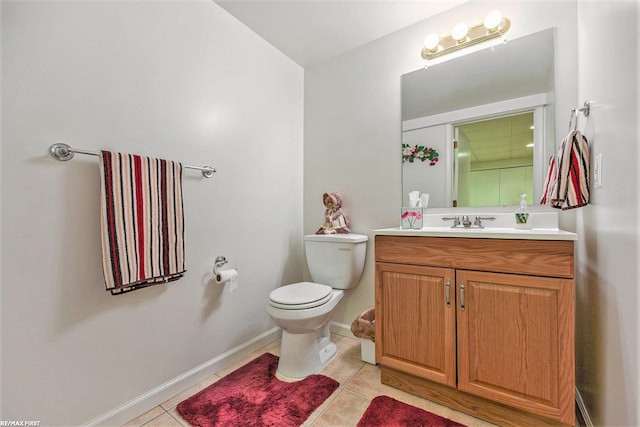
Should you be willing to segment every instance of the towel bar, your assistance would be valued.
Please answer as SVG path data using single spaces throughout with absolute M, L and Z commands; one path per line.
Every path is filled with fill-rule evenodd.
M 76 153 L 80 154 L 96 156 L 100 156 L 100 154 L 95 152 L 75 148 L 71 148 L 67 143 L 55 143 L 50 146 L 49 151 L 52 157 L 60 161 L 67 161 L 72 159 Z M 184 168 L 202 171 L 203 178 L 211 178 L 216 171 L 212 166 L 205 166 L 201 167 L 195 166 L 184 165 Z

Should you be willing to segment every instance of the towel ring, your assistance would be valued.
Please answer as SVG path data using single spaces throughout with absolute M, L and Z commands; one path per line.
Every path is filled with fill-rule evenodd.
M 575 131 L 577 127 L 578 117 L 576 111 L 576 109 L 572 109 L 571 112 L 569 124 L 569 131 L 573 130 Z M 574 123 L 574 119 L 575 117 L 575 121 Z
M 588 100 L 584 102 L 583 106 L 571 110 L 571 113 L 569 125 L 569 130 L 576 131 L 578 122 L 578 112 L 582 112 L 585 117 L 589 117 L 590 113 L 590 101 Z M 575 124 L 573 121 L 575 117 Z

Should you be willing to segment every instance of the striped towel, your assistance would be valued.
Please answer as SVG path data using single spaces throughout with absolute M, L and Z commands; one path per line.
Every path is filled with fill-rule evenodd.
M 589 176 L 590 172 L 589 157 L 589 146 L 586 137 L 579 131 L 571 130 L 568 135 L 562 142 L 559 150 L 556 156 L 552 157 L 546 179 L 543 196 L 540 203 L 564 210 L 586 206 L 590 199 L 590 189 Z
M 131 291 L 155 284 L 176 280 L 184 275 L 184 226 L 182 192 L 182 165 L 176 162 L 102 150 L 100 158 L 101 184 L 101 218 L 103 267 L 106 289 L 115 295 Z

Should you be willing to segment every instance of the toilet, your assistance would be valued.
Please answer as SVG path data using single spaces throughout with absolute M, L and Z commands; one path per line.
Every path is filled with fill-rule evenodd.
M 342 298 L 345 290 L 356 287 L 360 281 L 365 261 L 367 236 L 356 234 L 305 235 L 304 239 L 307 263 L 313 282 L 302 282 L 282 286 L 272 291 L 269 296 L 268 312 L 273 320 L 283 331 L 278 369 L 279 374 L 292 378 L 302 378 L 320 371 L 337 353 L 337 346 L 330 341 L 329 323 L 333 310 Z

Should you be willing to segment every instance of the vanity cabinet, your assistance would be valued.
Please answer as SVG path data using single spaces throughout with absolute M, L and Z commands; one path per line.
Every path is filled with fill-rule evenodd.
M 573 241 L 385 236 L 378 235 L 375 241 L 376 276 L 376 359 L 380 365 L 382 382 L 502 425 L 575 424 Z

